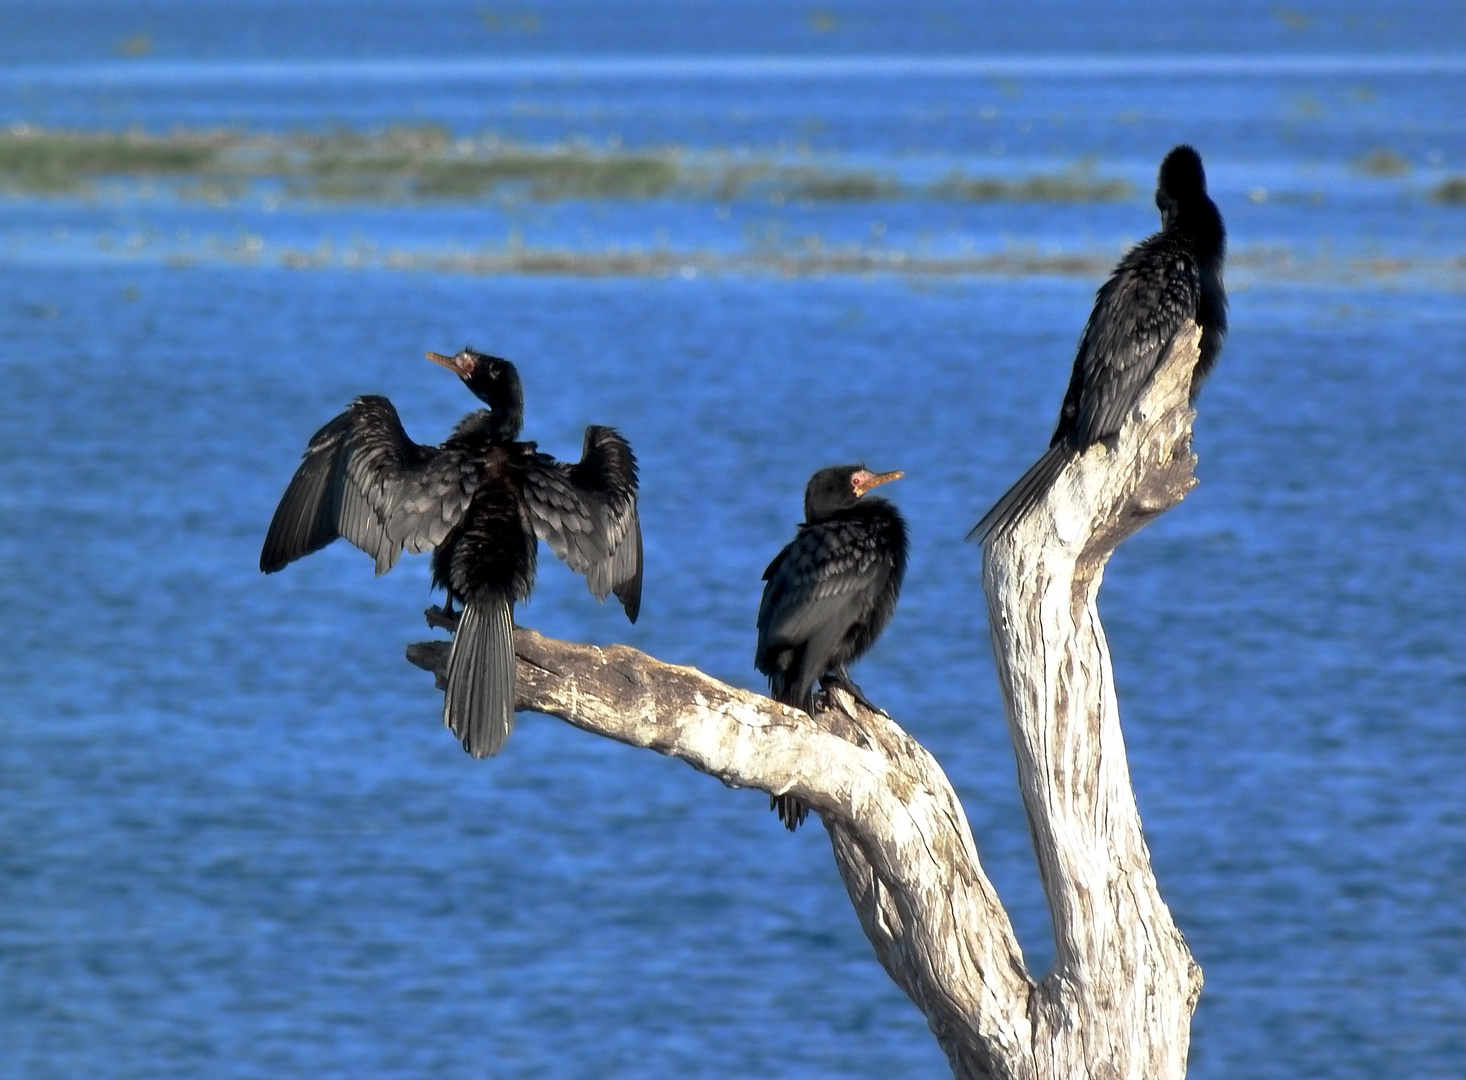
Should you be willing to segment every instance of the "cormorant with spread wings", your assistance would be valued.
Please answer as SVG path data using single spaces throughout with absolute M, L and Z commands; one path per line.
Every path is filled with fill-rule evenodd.
M 630 445 L 612 427 L 587 426 L 580 462 L 562 463 L 519 440 L 524 410 L 522 383 L 513 363 L 466 348 L 452 357 L 429 352 L 427 358 L 457 373 L 471 391 L 489 407 L 464 417 L 441 447 L 418 445 L 408 437 L 390 400 L 377 395 L 362 396 L 313 436 L 270 524 L 260 558 L 260 570 L 270 574 L 342 536 L 374 558 L 378 575 L 392 568 L 404 549 L 413 553 L 432 551 L 432 581 L 448 591 L 443 611 L 451 617 L 454 599 L 462 603 L 448 664 L 443 720 L 475 758 L 496 755 L 512 729 L 515 700 L 515 661 L 512 607 L 530 595 L 536 572 L 537 538 L 585 579 L 598 600 L 614 591 L 633 623 L 639 614 L 642 583 L 642 540 L 637 507 L 637 467 Z
M 875 709 L 849 676 L 845 666 L 869 651 L 892 617 L 906 569 L 908 545 L 905 521 L 889 501 L 865 494 L 875 486 L 902 477 L 901 471 L 875 474 L 859 464 L 825 468 L 812 475 L 805 492 L 805 519 L 794 538 L 771 562 L 764 573 L 765 586 L 758 615 L 755 666 L 768 677 L 772 698 L 814 714 L 814 684 L 842 686 L 866 707 Z M 807 807 L 792 795 L 773 796 L 771 805 L 791 832 L 807 817 Z

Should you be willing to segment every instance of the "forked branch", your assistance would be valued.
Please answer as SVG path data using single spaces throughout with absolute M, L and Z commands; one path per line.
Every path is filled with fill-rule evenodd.
M 1047 498 L 1009 531 L 989 538 L 982 567 L 994 652 L 1057 945 L 1056 967 L 1039 983 L 1029 975 L 1006 914 L 984 872 L 962 807 L 936 760 L 895 722 L 832 690 L 830 706 L 814 717 L 624 646 L 596 647 L 554 640 L 522 628 L 516 631 L 518 708 L 557 716 L 587 731 L 678 758 L 731 786 L 794 794 L 819 814 L 830 834 L 836 863 L 865 932 L 885 970 L 922 1010 L 958 1078 L 1178 1078 L 1184 1074 L 1190 1018 L 1201 977 L 1156 888 L 1129 781 L 1108 650 L 1094 603 L 1105 562 L 1120 541 L 1181 498 L 1193 484 L 1188 392 L 1200 334 L 1179 339 L 1113 447 L 1095 446 L 1067 466 Z M 409 647 L 409 659 L 443 677 L 449 646 L 436 641 Z

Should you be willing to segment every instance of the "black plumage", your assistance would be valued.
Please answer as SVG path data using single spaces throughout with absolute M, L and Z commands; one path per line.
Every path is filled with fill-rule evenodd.
M 782 549 L 763 573 L 765 584 L 759 611 L 755 667 L 768 677 L 772 698 L 814 714 L 814 683 L 843 686 L 865 706 L 875 709 L 848 675 L 847 664 L 869 651 L 892 617 L 905 573 L 908 547 L 905 522 L 895 507 L 885 499 L 865 496 L 871 488 L 904 475 L 900 472 L 876 474 L 857 464 L 824 468 L 812 476 L 805 491 L 805 518 L 792 542 Z M 775 796 L 772 805 L 791 832 L 806 818 L 808 809 L 792 795 Z
M 1227 328 L 1227 301 L 1222 276 L 1226 243 L 1223 219 L 1207 193 L 1202 161 L 1195 150 L 1182 144 L 1168 154 L 1160 167 L 1155 198 L 1163 228 L 1128 251 L 1099 292 L 1080 341 L 1058 423 L 1048 450 L 987 513 L 968 536 L 980 540 L 1009 527 L 1040 501 L 1069 461 L 1097 442 L 1112 442 L 1162 362 L 1174 337 L 1194 323 L 1201 327 L 1200 356 L 1192 378 L 1190 396 L 1193 401 L 1218 358 Z
M 637 466 L 629 444 L 611 427 L 588 426 L 579 463 L 561 463 L 519 438 L 525 408 L 518 370 L 510 362 L 466 349 L 451 358 L 430 352 L 428 358 L 453 370 L 488 408 L 467 415 L 440 447 L 418 445 L 408 437 L 391 402 L 380 396 L 362 396 L 315 434 L 274 515 L 262 549 L 259 568 L 269 574 L 341 537 L 373 556 L 378 575 L 392 568 L 403 551 L 432 553 L 432 583 L 447 590 L 444 612 L 451 617 L 454 599 L 463 602 L 448 664 L 443 720 L 475 758 L 496 754 L 512 729 L 515 702 L 512 604 L 527 598 L 534 586 L 538 538 L 585 579 L 598 600 L 614 591 L 633 623 L 639 614 L 642 580 L 642 542 L 637 506 Z

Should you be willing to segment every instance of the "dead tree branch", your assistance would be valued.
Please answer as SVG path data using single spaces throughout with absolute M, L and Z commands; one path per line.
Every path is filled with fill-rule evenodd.
M 722 683 L 693 668 L 668 665 L 627 646 L 598 647 L 559 641 L 522 628 L 516 630 L 518 708 L 559 717 L 587 731 L 678 758 L 732 787 L 795 794 L 821 816 L 830 831 L 837 863 L 861 922 L 888 974 L 918 1003 L 960 1076 L 1015 1075 L 991 1063 L 990 1044 L 1004 1047 L 1003 1054 L 1021 1054 L 1030 983 L 1009 920 L 982 868 L 962 807 L 936 760 L 889 717 L 863 709 L 842 691 L 834 691 L 835 704 L 812 719 L 800 711 Z M 447 642 L 411 645 L 408 658 L 442 678 L 447 661 Z
M 1200 330 L 1178 337 L 1113 449 L 1094 445 L 1066 468 L 1043 503 L 1009 531 L 991 536 L 984 552 L 983 573 L 990 633 L 1025 805 L 1056 937 L 1056 963 L 1035 996 L 1033 1044 L 1040 1077 L 1095 1076 L 1173 1078 L 1184 1077 L 1191 1015 L 1201 989 L 1201 974 L 1159 894 L 1130 781 L 1108 647 L 1096 604 L 1105 563 L 1121 541 L 1180 500 L 1195 485 L 1188 392 L 1198 354 Z
M 865 710 L 840 690 L 815 717 L 624 646 L 596 647 L 548 639 L 529 629 L 517 629 L 518 708 L 556 716 L 584 730 L 681 759 L 728 785 L 796 795 L 820 815 L 830 833 L 835 860 L 859 919 L 884 969 L 921 1009 L 959 1079 L 1178 1078 L 1184 1075 L 1190 1016 L 1200 989 L 1200 974 L 1157 891 L 1130 786 L 1107 646 L 1094 604 L 1105 561 L 1120 541 L 1183 497 L 1192 485 L 1187 396 L 1199 333 L 1177 344 L 1112 450 L 1096 446 L 1070 464 L 1044 503 L 1009 532 L 989 539 L 983 571 L 993 643 L 1023 794 L 1056 933 L 1058 962 L 1040 983 L 1029 975 L 1005 910 L 983 871 L 965 814 L 939 764 L 890 717 Z M 435 641 L 409 647 L 409 659 L 443 678 L 449 646 Z

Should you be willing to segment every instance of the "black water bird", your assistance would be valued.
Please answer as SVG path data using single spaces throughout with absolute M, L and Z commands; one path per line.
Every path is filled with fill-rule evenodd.
M 1068 461 L 1099 441 L 1112 442 L 1159 367 L 1174 337 L 1194 322 L 1201 328 L 1200 357 L 1193 373 L 1189 397 L 1193 401 L 1218 358 L 1227 328 L 1227 302 L 1222 276 L 1226 243 L 1223 219 L 1207 193 L 1202 161 L 1194 149 L 1183 144 L 1170 151 L 1160 166 L 1155 199 L 1163 223 L 1160 231 L 1137 244 L 1124 256 L 1099 292 L 1080 341 L 1058 423 L 1048 450 L 986 514 L 968 536 L 979 541 L 1010 526 L 1041 500 Z
M 538 538 L 583 576 L 598 600 L 614 591 L 633 623 L 639 614 L 642 582 L 642 541 L 637 508 L 638 485 L 635 459 L 628 443 L 611 427 L 587 426 L 580 462 L 561 463 L 519 438 L 524 410 L 522 383 L 513 363 L 467 349 L 451 357 L 429 352 L 427 359 L 453 370 L 488 408 L 465 416 L 441 447 L 418 445 L 408 437 L 390 400 L 380 396 L 361 396 L 311 438 L 303 460 L 275 511 L 261 552 L 260 569 L 270 574 L 342 536 L 374 558 L 378 575 L 390 570 L 403 552 L 432 552 L 432 584 L 448 590 L 443 612 L 452 621 L 454 599 L 462 602 L 448 664 L 443 720 L 475 758 L 496 755 L 513 726 L 515 666 L 512 606 L 528 597 L 534 585 Z
M 755 667 L 768 677 L 771 697 L 812 714 L 815 710 L 814 684 L 843 687 L 868 708 L 875 709 L 848 675 L 847 664 L 868 652 L 892 617 L 906 569 L 908 544 L 905 522 L 895 507 L 885 499 L 865 496 L 873 487 L 902 477 L 901 471 L 875 474 L 859 464 L 824 468 L 813 475 L 805 490 L 805 518 L 792 542 L 782 549 L 763 573 L 765 584 L 759 611 Z M 774 796 L 772 805 L 791 832 L 806 818 L 808 808 L 791 795 Z

